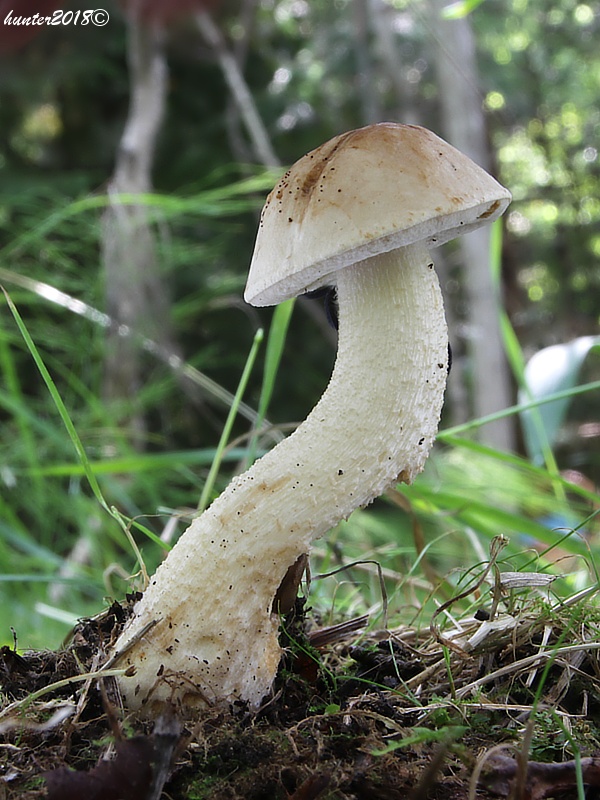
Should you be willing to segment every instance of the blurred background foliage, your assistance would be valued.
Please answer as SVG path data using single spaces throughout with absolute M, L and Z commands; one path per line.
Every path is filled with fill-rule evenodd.
M 436 60 L 446 44 L 441 23 L 466 25 L 476 47 L 477 75 L 463 66 L 463 52 L 445 52 L 479 100 L 492 170 L 513 193 L 496 265 L 505 316 L 513 403 L 525 374 L 516 367 L 542 348 L 597 334 L 600 317 L 600 104 L 600 5 L 596 2 L 524 0 L 442 3 L 428 0 L 240 0 L 143 4 L 141 19 L 127 25 L 133 6 L 107 1 L 108 25 L 44 25 L 23 41 L 23 30 L 1 24 L 7 14 L 44 12 L 44 3 L 12 2 L 0 6 L 0 281 L 17 306 L 79 433 L 109 506 L 170 542 L 176 534 L 171 518 L 196 507 L 255 332 L 270 328 L 273 310 L 246 307 L 242 295 L 260 208 L 280 168 L 337 133 L 379 120 L 416 122 L 445 135 Z M 510 568 L 557 569 L 567 587 L 593 581 L 600 471 L 598 391 L 573 396 L 543 465 L 530 461 L 515 414 L 513 446 L 504 449 L 477 436 L 486 426 L 470 425 L 478 379 L 468 353 L 473 329 L 460 255 L 452 244 L 439 256 L 457 366 L 452 375 L 439 443 L 423 478 L 353 517 L 317 547 L 316 571 L 360 559 L 377 559 L 386 570 L 393 611 L 422 608 L 438 575 L 485 560 L 490 537 L 501 533 L 511 537 Z M 0 315 L 0 640 L 11 642 L 10 625 L 26 646 L 56 646 L 74 618 L 100 610 L 106 598 L 123 596 L 137 564 L 123 531 L 94 499 L 67 432 L 7 306 Z M 132 92 L 132 40 L 138 30 L 166 65 L 165 107 L 150 154 L 150 182 L 140 196 L 143 219 L 134 230 L 148 235 L 161 303 L 130 322 L 110 314 L 105 228 Z M 309 412 L 327 383 L 335 355 L 335 337 L 318 302 L 301 299 L 293 313 L 267 416 L 276 427 L 258 441 L 264 449 Z M 353 572 L 314 584 L 313 598 L 325 608 L 337 601 L 337 613 L 359 613 L 380 603 L 377 571 Z M 251 377 L 215 491 L 242 465 L 262 386 L 263 350 Z M 107 332 L 133 343 L 137 379 L 131 393 L 107 397 Z M 600 379 L 597 345 L 578 368 L 581 383 Z M 151 571 L 162 550 L 132 528 Z M 258 127 L 252 136 L 242 106 L 244 86 Z M 122 251 L 134 260 L 143 240 L 133 233 Z M 63 8 L 74 13 L 86 6 L 74 1 Z

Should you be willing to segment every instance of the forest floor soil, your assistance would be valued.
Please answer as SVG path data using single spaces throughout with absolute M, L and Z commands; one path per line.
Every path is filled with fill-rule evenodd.
M 116 604 L 98 617 L 80 622 L 63 651 L 22 653 L 4 646 L 0 655 L 0 800 L 47 798 L 54 800 L 322 800 L 457 800 L 507 798 L 526 800 L 600 799 L 600 670 L 595 648 L 556 652 L 552 660 L 540 656 L 561 633 L 556 624 L 541 646 L 548 623 L 522 619 L 517 631 L 491 637 L 475 652 L 468 653 L 461 644 L 445 647 L 430 634 L 407 630 L 366 633 L 357 623 L 321 628 L 298 602 L 295 617 L 287 617 L 281 638 L 285 654 L 272 696 L 256 714 L 239 705 L 225 710 L 209 709 L 186 720 L 165 717 L 150 723 L 122 716 L 111 680 L 84 677 L 98 670 L 103 655 L 128 615 L 130 604 Z

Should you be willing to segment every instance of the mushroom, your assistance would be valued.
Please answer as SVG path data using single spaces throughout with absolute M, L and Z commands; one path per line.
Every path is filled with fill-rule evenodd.
M 310 548 L 311 542 L 399 481 L 410 483 L 423 468 L 438 428 L 448 365 L 448 340 L 441 293 L 428 249 L 500 217 L 510 201 L 510 193 L 467 157 L 424 128 L 383 122 L 339 135 L 301 158 L 283 177 L 268 196 L 262 215 L 245 293 L 246 301 L 263 307 L 324 286 L 335 285 L 339 308 L 338 354 L 331 380 L 320 401 L 297 430 L 230 483 L 219 498 L 191 524 L 156 572 L 116 645 L 116 663 L 136 670 L 134 676 L 119 678 L 127 706 L 149 714 L 170 703 L 180 710 L 242 702 L 254 710 L 270 690 L 280 659 L 275 597 L 285 575 Z

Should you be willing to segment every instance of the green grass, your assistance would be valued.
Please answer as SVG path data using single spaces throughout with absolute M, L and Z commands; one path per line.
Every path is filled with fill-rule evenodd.
M 72 618 L 97 613 L 112 597 L 122 597 L 129 586 L 128 576 L 145 566 L 151 573 L 170 544 L 163 535 L 173 516 L 178 521 L 171 542 L 197 508 L 203 508 L 237 470 L 250 464 L 280 437 L 267 418 L 279 384 L 294 303 L 283 303 L 271 317 L 264 354 L 257 356 L 260 337 L 246 328 L 236 335 L 237 346 L 227 372 L 237 389 L 231 390 L 196 367 L 218 363 L 214 350 L 227 326 L 219 320 L 231 312 L 227 304 L 212 312 L 213 335 L 193 363 L 181 364 L 181 371 L 197 384 L 220 414 L 213 430 L 207 423 L 203 446 L 182 446 L 189 429 L 177 438 L 157 428 L 144 453 L 133 450 L 101 401 L 101 365 L 106 320 L 98 309 L 98 285 L 84 285 L 78 271 L 82 257 L 93 257 L 98 228 L 93 216 L 103 204 L 96 198 L 73 202 L 46 215 L 36 206 L 34 218 L 0 253 L 0 276 L 8 292 L 0 320 L 0 643 L 12 644 L 11 625 L 18 633 L 20 646 L 55 647 L 68 632 Z M 386 606 L 390 625 L 402 622 L 427 626 L 437 606 L 470 583 L 488 560 L 491 541 L 500 534 L 509 539 L 499 561 L 500 569 L 550 572 L 559 576 L 550 589 L 552 596 L 565 597 L 597 581 L 599 496 L 565 480 L 551 451 L 544 466 L 480 445 L 474 437 L 478 427 L 499 416 L 516 416 L 539 403 L 527 403 L 442 431 L 424 474 L 411 486 L 401 486 L 339 525 L 315 545 L 311 602 L 326 623 L 371 612 L 374 625 L 381 624 Z M 230 218 L 257 206 L 253 195 L 266 181 L 258 177 L 220 190 L 210 187 L 190 198 L 145 197 L 160 219 L 174 225 L 177 235 L 170 251 L 174 268 L 182 257 L 187 269 L 195 258 L 183 227 L 194 214 L 211 224 Z M 149 342 L 140 337 L 138 345 L 148 353 L 151 381 L 140 399 L 150 416 L 168 412 L 171 427 L 184 411 L 174 374 L 163 364 Z M 198 295 L 174 305 L 174 314 L 187 320 L 239 285 L 232 270 L 225 271 L 214 286 L 205 274 Z M 559 393 L 569 399 L 599 391 L 598 381 Z M 507 337 L 514 365 L 523 361 L 517 341 Z M 41 251 L 55 270 L 44 273 L 33 258 Z M 480 602 L 471 596 L 459 604 L 466 612 Z
M 169 474 L 197 486 L 197 469 L 210 468 L 204 487 L 214 487 L 217 475 L 232 460 L 251 461 L 256 451 L 256 436 L 247 436 L 245 445 L 226 452 L 231 425 L 227 425 L 217 448 L 165 453 L 131 453 L 107 458 L 91 458 L 36 346 L 14 304 L 7 299 L 17 326 L 42 376 L 58 416 L 38 420 L 13 376 L 11 400 L 14 411 L 15 439 L 21 443 L 20 463 L 10 468 L 17 485 L 27 485 L 28 496 L 17 505 L 33 504 L 24 520 L 6 492 L 2 493 L 2 538 L 0 542 L 0 599 L 3 618 L 15 627 L 23 644 L 54 647 L 69 628 L 69 617 L 93 613 L 102 607 L 104 594 L 124 593 L 127 573 L 145 558 L 151 571 L 158 558 L 160 543 L 155 520 L 141 522 L 140 515 L 153 515 L 158 504 L 175 507 L 168 491 Z M 434 606 L 431 574 L 457 588 L 470 567 L 483 562 L 490 540 L 501 532 L 510 539 L 501 563 L 503 569 L 557 572 L 561 577 L 551 590 L 565 595 L 596 580 L 596 554 L 591 533 L 597 524 L 592 507 L 598 497 L 523 459 L 493 450 L 458 435 L 456 429 L 440 434 L 441 445 L 434 453 L 423 476 L 414 485 L 398 487 L 407 504 L 401 510 L 386 496 L 369 509 L 358 511 L 317 544 L 313 571 L 328 572 L 352 562 L 378 562 L 387 572 L 386 588 L 391 618 L 426 622 Z M 375 565 L 346 567 L 331 578 L 312 581 L 311 602 L 328 614 L 330 621 L 383 608 L 382 587 Z M 141 508 L 132 490 L 148 480 L 149 492 L 165 487 L 151 508 Z M 72 563 L 69 547 L 81 539 L 88 542 L 88 557 L 83 564 Z M 258 338 L 252 348 L 232 409 L 231 422 L 254 361 Z M 62 458 L 48 461 L 43 454 L 60 441 Z M 427 544 L 418 559 L 415 551 L 417 526 Z M 57 597 L 54 614 L 48 596 L 50 588 Z M 546 519 L 564 520 L 564 527 L 549 526 Z M 1 633 L 4 642 L 12 640 L 8 624 Z M 62 535 L 54 539 L 52 526 L 60 526 Z M 265 402 L 257 419 L 265 418 Z M 70 447 L 77 458 L 67 458 Z M 41 525 L 49 507 L 51 516 Z M 158 543 L 152 550 L 146 539 Z M 138 530 L 134 538 L 130 523 Z M 557 481 L 563 490 L 557 496 Z M 11 361 L 5 351 L 4 364 Z

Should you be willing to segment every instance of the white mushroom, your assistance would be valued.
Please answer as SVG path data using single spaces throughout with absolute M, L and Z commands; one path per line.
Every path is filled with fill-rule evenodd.
M 150 712 L 168 702 L 183 709 L 242 701 L 255 709 L 270 689 L 279 663 L 278 616 L 273 610 L 274 597 L 288 568 L 310 550 L 311 542 L 398 481 L 411 482 L 423 467 L 438 428 L 447 373 L 448 345 L 441 293 L 428 249 L 498 217 L 510 202 L 510 193 L 464 155 L 424 128 L 384 123 L 341 134 L 300 159 L 272 190 L 264 207 L 245 294 L 247 302 L 264 306 L 325 285 L 336 286 L 339 311 L 339 342 L 335 368 L 323 397 L 298 429 L 233 481 L 203 514 L 195 519 L 155 574 L 116 646 L 121 666 L 135 666 L 135 676 L 119 680 L 127 705 Z

